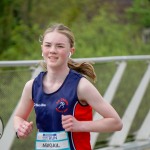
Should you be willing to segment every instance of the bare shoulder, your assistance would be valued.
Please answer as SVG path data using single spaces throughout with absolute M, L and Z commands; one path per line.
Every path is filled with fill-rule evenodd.
M 27 81 L 25 85 L 25 88 L 32 88 L 32 86 L 34 79 L 30 79 L 32 80 Z
M 32 87 L 34 79 L 30 79 L 32 80 L 27 81 L 24 87 L 23 92 L 24 93 L 27 95 L 28 93 L 31 97 L 32 89 Z
M 95 86 L 88 80 L 87 79 L 83 77 L 82 79 L 81 77 L 81 79 L 78 86 L 78 90 L 83 92 L 84 91 L 95 89 L 96 90 Z
M 21 97 L 15 113 L 16 115 L 20 117 L 25 119 L 25 121 L 28 117 L 29 113 L 31 110 L 33 106 L 32 95 L 32 85 L 34 80 L 32 80 L 34 79 L 27 81 L 23 89 Z
M 86 101 L 86 103 L 90 103 L 89 102 L 91 98 L 93 99 L 95 97 L 100 97 L 100 94 L 96 87 L 88 80 L 85 78 L 81 78 L 80 82 L 79 83 L 77 91 L 78 93 L 78 97 L 80 101 Z

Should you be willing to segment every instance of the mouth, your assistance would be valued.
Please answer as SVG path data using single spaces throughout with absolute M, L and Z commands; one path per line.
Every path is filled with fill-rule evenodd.
M 55 56 L 54 56 L 50 56 L 47 58 L 51 61 L 55 61 L 59 58 Z

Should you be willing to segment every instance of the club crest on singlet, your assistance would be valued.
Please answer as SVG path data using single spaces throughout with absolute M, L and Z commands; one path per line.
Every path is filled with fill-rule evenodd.
M 57 104 L 56 111 L 59 112 L 63 113 L 66 112 L 68 109 L 68 101 L 66 99 L 62 98 L 58 100 L 57 99 L 56 106 Z

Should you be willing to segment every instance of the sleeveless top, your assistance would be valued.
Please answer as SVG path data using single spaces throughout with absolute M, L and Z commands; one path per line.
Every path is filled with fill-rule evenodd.
M 80 80 L 83 76 L 75 71 L 70 69 L 69 73 L 60 88 L 56 91 L 50 94 L 44 93 L 43 86 L 43 78 L 46 74 L 48 72 L 42 72 L 34 79 L 32 89 L 32 97 L 34 104 L 34 108 L 36 115 L 36 125 L 39 132 L 51 132 L 64 131 L 61 121 L 61 115 L 73 115 L 77 120 L 82 121 L 87 121 L 92 120 L 92 108 L 88 105 L 82 105 L 79 101 L 77 95 L 77 90 L 78 84 Z M 68 133 L 69 137 L 69 141 L 71 149 L 72 150 L 91 150 L 90 141 L 90 133 L 88 132 L 70 132 Z

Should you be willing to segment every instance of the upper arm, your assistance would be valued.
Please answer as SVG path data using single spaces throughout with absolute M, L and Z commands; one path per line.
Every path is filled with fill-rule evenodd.
M 32 88 L 33 80 L 31 80 L 27 82 L 24 87 L 20 100 L 15 112 L 15 116 L 17 116 L 23 118 L 24 120 L 28 120 L 27 119 L 33 107 L 32 92 Z
M 84 101 L 90 105 L 93 109 L 105 118 L 114 117 L 112 118 L 116 117 L 114 118 L 119 118 L 118 114 L 117 113 L 113 107 L 107 102 L 104 99 L 94 85 L 85 78 L 81 78 L 81 79 L 78 86 L 78 95 L 79 101 Z

